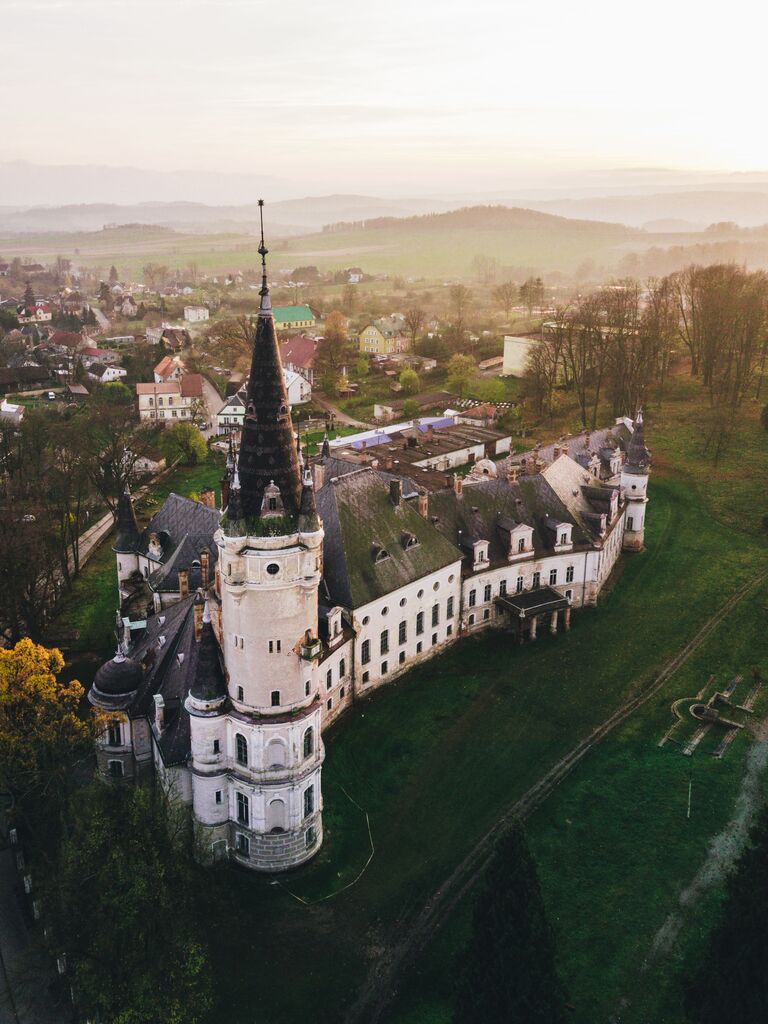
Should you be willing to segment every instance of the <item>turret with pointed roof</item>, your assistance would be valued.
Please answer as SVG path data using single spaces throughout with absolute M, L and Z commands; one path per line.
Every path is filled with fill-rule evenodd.
M 642 475 L 648 472 L 650 461 L 650 454 L 645 444 L 644 435 L 644 428 L 642 411 L 638 410 L 634 423 L 634 427 L 627 451 L 627 457 L 624 469 L 627 473 Z
M 262 281 L 260 307 L 256 323 L 255 337 L 238 462 L 241 493 L 242 513 L 246 519 L 258 518 L 261 513 L 265 489 L 272 480 L 279 489 L 285 514 L 293 516 L 298 514 L 301 502 L 302 483 L 293 430 L 267 282 L 266 259 L 267 251 L 264 242 L 262 220 L 262 235 L 259 250 L 262 257 Z M 258 206 L 264 207 L 261 199 Z
M 125 489 L 118 502 L 117 515 L 117 534 L 112 550 L 117 553 L 132 553 L 136 551 L 140 538 L 140 534 L 129 488 L 126 484 Z

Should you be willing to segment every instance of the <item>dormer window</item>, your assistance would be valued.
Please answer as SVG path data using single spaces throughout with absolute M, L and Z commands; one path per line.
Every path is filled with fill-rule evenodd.
M 404 549 L 408 549 L 419 545 L 419 541 L 414 534 L 407 532 L 403 532 L 401 536 L 401 542 Z
M 474 564 L 474 568 L 477 568 L 488 563 L 488 541 L 476 541 L 473 546 Z
M 371 553 L 375 563 L 382 562 L 390 557 L 386 549 L 378 542 L 374 541 L 371 547 Z

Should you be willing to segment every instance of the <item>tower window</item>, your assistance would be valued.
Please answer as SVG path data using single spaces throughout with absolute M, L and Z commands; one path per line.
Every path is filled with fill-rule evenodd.
M 280 705 L 280 691 L 271 691 L 271 706 L 275 707 Z
M 110 776 L 114 778 L 122 778 L 124 775 L 124 768 L 122 762 L 118 760 L 111 760 L 108 762 L 109 772 Z
M 120 746 L 122 743 L 122 731 L 120 723 L 113 723 L 109 725 L 108 732 L 108 746 Z
M 250 842 L 248 837 L 238 832 L 236 843 L 236 849 L 239 856 L 248 859 L 250 856 Z
M 305 731 L 303 739 L 303 753 L 304 757 L 308 757 L 313 753 L 314 747 L 313 729 L 310 727 Z
M 248 826 L 249 823 L 249 801 L 247 796 L 241 792 L 237 792 L 237 821 Z
M 214 739 L 213 744 L 213 753 L 218 754 L 220 751 L 220 743 L 219 739 Z
M 220 790 L 215 792 L 215 803 L 220 805 L 222 802 L 222 791 Z
M 304 792 L 304 816 L 305 818 L 314 812 L 314 788 L 311 784 Z
M 242 686 L 238 686 L 237 691 L 238 696 L 238 700 L 242 702 L 244 699 L 244 691 Z
M 248 746 L 247 741 L 243 735 L 237 732 L 235 739 L 236 743 L 236 758 L 239 764 L 247 765 L 248 761 Z

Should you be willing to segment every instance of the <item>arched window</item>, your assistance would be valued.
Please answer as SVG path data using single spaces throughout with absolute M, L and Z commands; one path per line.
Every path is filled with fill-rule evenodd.
M 236 758 L 239 764 L 247 765 L 248 761 L 248 746 L 247 741 L 242 734 L 238 733 L 235 738 L 236 742 Z
M 305 818 L 314 812 L 314 788 L 311 784 L 304 792 L 304 816 Z
M 303 739 L 303 755 L 305 758 L 310 756 L 313 752 L 314 748 L 314 742 L 313 729 L 310 727 L 305 731 Z

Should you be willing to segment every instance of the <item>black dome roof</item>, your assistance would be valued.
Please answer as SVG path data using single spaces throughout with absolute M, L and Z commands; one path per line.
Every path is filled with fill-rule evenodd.
M 114 658 L 104 664 L 97 672 L 94 679 L 94 686 L 103 694 L 116 696 L 130 693 L 138 689 L 142 681 L 143 675 L 142 666 L 137 662 L 118 653 Z

